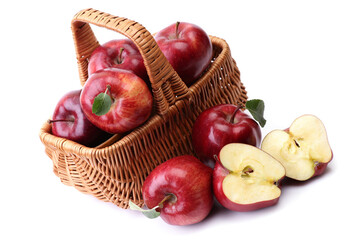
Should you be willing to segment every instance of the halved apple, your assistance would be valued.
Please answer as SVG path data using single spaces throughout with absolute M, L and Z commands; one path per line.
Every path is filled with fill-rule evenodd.
M 277 203 L 281 194 L 280 186 L 280 182 L 285 176 L 285 169 L 279 162 L 270 155 L 260 149 L 250 145 L 238 143 L 232 143 L 224 146 L 221 150 L 217 161 L 214 168 L 213 181 L 214 194 L 220 204 L 229 209 L 235 211 L 250 211 L 270 206 Z
M 304 181 L 309 179 L 314 176 L 319 175 L 323 173 L 328 163 L 332 160 L 333 154 L 329 144 L 325 127 L 320 119 L 313 115 L 303 115 L 295 120 L 287 130 L 274 130 L 267 134 L 263 140 L 261 148 L 283 164 L 286 170 L 286 176 L 295 180 Z

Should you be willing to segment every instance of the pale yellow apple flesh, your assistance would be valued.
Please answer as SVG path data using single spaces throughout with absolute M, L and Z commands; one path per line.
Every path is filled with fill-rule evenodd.
M 227 198 L 236 203 L 241 204 L 248 204 L 276 199 L 281 196 L 281 191 L 277 184 L 278 180 L 283 178 L 285 175 L 285 169 L 280 163 L 271 156 L 260 149 L 247 144 L 233 143 L 224 146 L 220 152 L 219 156 L 221 163 L 230 173 L 223 179 L 223 191 Z
M 329 144 L 325 127 L 320 119 L 312 115 L 303 115 L 293 122 L 288 130 L 275 130 L 266 135 L 262 143 L 261 148 L 283 164 L 286 170 L 286 176 L 293 179 L 304 181 L 310 178 L 314 175 L 316 165 L 320 163 L 328 163 L 332 158 L 332 152 Z

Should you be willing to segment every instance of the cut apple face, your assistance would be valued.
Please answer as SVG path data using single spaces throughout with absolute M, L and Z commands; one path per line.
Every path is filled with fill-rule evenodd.
M 319 166 L 329 163 L 332 158 L 332 151 L 329 144 L 325 127 L 320 119 L 312 115 L 303 115 L 295 120 L 287 130 L 275 130 L 269 133 L 264 139 L 262 143 L 261 148 L 283 164 L 286 170 L 286 176 L 295 180 L 304 181 L 322 173 L 316 172 L 320 169 L 324 171 L 324 167 Z
M 222 166 L 228 170 L 229 174 L 224 179 L 222 183 L 222 188 L 223 192 L 228 199 L 237 204 L 244 205 L 249 205 L 261 202 L 265 202 L 279 198 L 281 194 L 281 190 L 278 186 L 279 181 L 285 176 L 285 169 L 279 162 L 270 155 L 260 149 L 250 145 L 237 143 L 233 143 L 224 146 L 220 152 L 219 157 Z

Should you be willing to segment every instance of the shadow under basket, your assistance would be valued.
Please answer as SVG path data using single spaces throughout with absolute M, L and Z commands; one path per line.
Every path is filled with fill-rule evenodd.
M 141 126 L 124 135 L 116 135 L 98 147 L 90 148 L 72 141 L 52 135 L 51 124 L 45 122 L 40 131 L 40 138 L 45 147 L 45 152 L 53 162 L 54 173 L 59 177 L 62 183 L 74 187 L 84 193 L 90 194 L 103 201 L 111 202 L 122 208 L 128 208 L 129 199 L 139 206 L 143 206 L 142 187 L 144 180 L 155 167 L 173 157 L 186 154 L 194 155 L 191 140 L 192 126 L 199 114 L 206 109 L 219 104 L 227 103 L 244 105 L 247 99 L 247 93 L 240 79 L 240 73 L 232 57 L 226 41 L 217 37 L 210 36 L 213 48 L 213 59 L 210 65 L 200 78 L 188 88 L 174 70 L 161 52 L 152 35 L 140 24 L 131 20 L 115 16 L 92 9 L 85 9 L 76 14 L 71 23 L 79 71 L 81 85 L 85 84 L 87 77 L 87 68 L 88 60 L 92 52 L 99 44 L 92 30 L 90 25 L 100 26 L 119 33 L 133 41 L 137 46 L 143 58 L 150 79 L 154 102 L 154 111 L 150 118 Z

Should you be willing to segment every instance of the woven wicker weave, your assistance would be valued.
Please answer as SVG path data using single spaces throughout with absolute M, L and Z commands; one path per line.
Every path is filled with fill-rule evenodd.
M 75 15 L 72 22 L 72 29 L 77 57 L 81 86 L 87 79 L 87 69 L 88 59 L 93 51 L 99 44 L 91 28 L 91 24 L 115 31 L 129 38 L 135 43 L 144 59 L 144 63 L 150 78 L 154 100 L 154 112 L 148 121 L 125 136 L 116 135 L 110 140 L 95 148 L 90 148 L 66 139 L 57 137 L 51 134 L 51 125 L 45 122 L 40 131 L 40 138 L 45 147 L 46 154 L 52 159 L 55 173 L 64 184 L 72 186 L 82 192 L 91 194 L 103 201 L 109 201 L 122 208 L 128 208 L 128 203 L 130 199 L 139 206 L 143 206 L 141 187 L 146 177 L 156 166 L 169 159 L 178 155 L 189 154 L 194 155 L 191 143 L 191 130 L 194 122 L 199 114 L 207 108 L 222 103 L 245 104 L 248 96 L 240 80 L 240 73 L 230 53 L 230 49 L 224 40 L 210 35 L 213 47 L 213 60 L 211 64 L 201 77 L 189 88 L 185 85 L 163 55 L 152 36 L 143 26 L 136 22 L 91 9 L 86 9 Z

